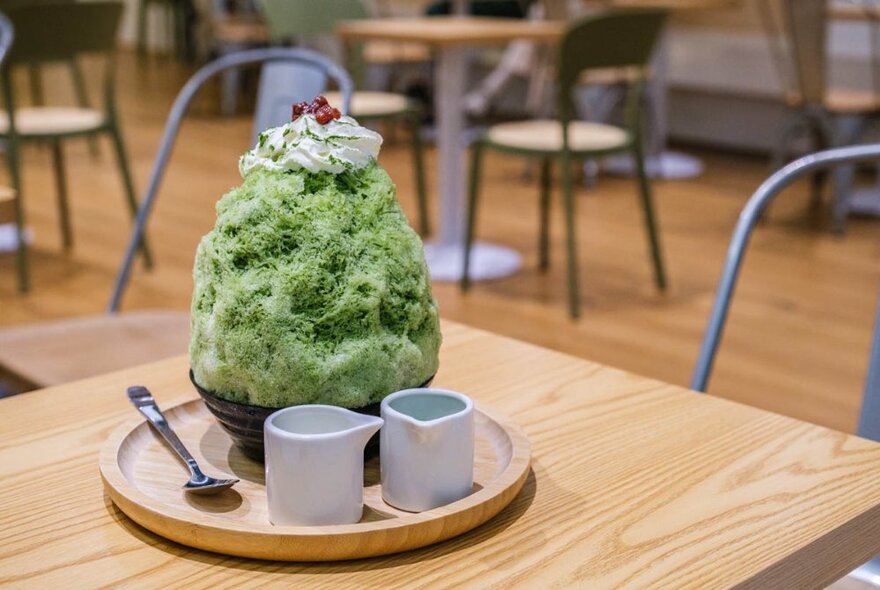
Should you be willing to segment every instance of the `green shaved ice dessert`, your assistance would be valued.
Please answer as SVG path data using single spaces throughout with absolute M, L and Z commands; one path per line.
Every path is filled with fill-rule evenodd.
M 319 129 L 313 117 L 307 116 L 261 135 L 260 144 L 242 158 L 243 183 L 218 201 L 216 227 L 201 240 L 195 260 L 190 359 L 196 383 L 216 396 L 234 402 L 271 408 L 314 402 L 356 408 L 375 403 L 396 390 L 420 385 L 436 373 L 441 339 L 437 306 L 432 294 L 421 241 L 408 224 L 398 204 L 394 184 L 373 156 L 364 159 L 364 150 L 380 144 L 348 116 L 331 122 L 337 126 L 348 125 L 341 141 L 339 128 Z

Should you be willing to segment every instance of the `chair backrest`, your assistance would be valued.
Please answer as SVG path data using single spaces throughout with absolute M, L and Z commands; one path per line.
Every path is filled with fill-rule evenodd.
M 258 0 L 269 30 L 270 37 L 275 43 L 290 41 L 300 37 L 314 37 L 333 34 L 336 24 L 342 20 L 353 20 L 365 18 L 369 15 L 366 7 L 361 0 Z
M 842 147 L 815 153 L 793 161 L 770 176 L 752 195 L 740 215 L 731 240 L 710 317 L 703 339 L 691 383 L 691 388 L 699 392 L 704 392 L 707 386 L 727 318 L 731 301 L 745 252 L 751 233 L 764 210 L 781 191 L 796 180 L 817 170 L 822 170 L 836 165 L 866 162 L 880 162 L 880 144 Z M 858 430 L 857 435 L 880 441 L 880 306 L 877 315 Z
M 667 11 L 659 9 L 613 9 L 583 18 L 570 26 L 560 44 L 558 74 L 559 96 L 559 114 L 563 122 L 568 122 L 575 112 L 572 93 L 583 71 L 591 69 L 622 68 L 632 68 L 644 71 L 648 65 L 667 16 Z
M 178 94 L 169 114 L 151 173 L 146 192 L 140 204 L 122 263 L 118 272 L 108 309 L 112 313 L 118 311 L 122 297 L 129 281 L 131 268 L 137 248 L 140 243 L 174 144 L 182 120 L 194 96 L 210 79 L 227 70 L 269 63 L 288 63 L 301 64 L 324 71 L 326 76 L 333 81 L 343 95 L 343 104 L 338 107 L 344 112 L 349 112 L 353 83 L 345 70 L 321 54 L 303 48 L 262 48 L 231 53 L 203 66 L 189 79 Z
M 6 13 L 16 31 L 16 39 L 9 56 L 9 63 L 34 63 L 69 60 L 79 54 L 96 52 L 111 53 L 115 50 L 117 32 L 123 10 L 123 3 L 118 1 L 74 2 L 49 0 L 11 6 Z

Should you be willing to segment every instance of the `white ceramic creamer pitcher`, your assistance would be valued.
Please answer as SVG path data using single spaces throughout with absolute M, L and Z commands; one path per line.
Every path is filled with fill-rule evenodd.
M 384 424 L 381 418 L 357 413 L 340 407 L 321 405 L 304 405 L 286 408 L 275 412 L 266 419 L 264 428 L 266 481 L 270 522 L 276 525 L 327 525 L 356 523 L 361 519 L 363 510 L 363 460 L 364 448 L 370 437 Z
M 381 405 L 381 414 L 385 422 L 380 434 L 380 455 L 382 495 L 388 504 L 406 511 L 421 512 L 451 503 L 471 494 L 473 482 L 474 448 L 474 412 L 472 399 L 462 394 L 448 390 L 421 388 L 405 390 L 386 396 Z

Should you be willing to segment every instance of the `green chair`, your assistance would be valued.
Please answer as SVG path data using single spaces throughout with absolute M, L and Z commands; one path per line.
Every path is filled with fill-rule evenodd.
M 76 59 L 70 59 L 68 65 L 69 71 L 78 105 L 85 108 L 90 108 L 90 103 L 83 72 Z M 42 73 L 37 65 L 32 65 L 29 69 L 29 76 L 31 100 L 31 104 L 37 106 L 45 104 L 43 86 Z M 32 5 L 40 1 L 48 1 L 54 3 L 69 3 L 77 0 L 0 0 L 0 12 L 6 12 L 17 7 Z M 89 147 L 93 156 L 97 156 L 99 152 L 98 144 L 94 138 L 89 138 Z
M 132 217 L 136 214 L 138 205 L 118 122 L 114 96 L 114 51 L 118 26 L 124 5 L 119 1 L 80 2 L 41 2 L 9 9 L 7 15 L 15 30 L 15 40 L 0 75 L 6 110 L 0 117 L 0 135 L 7 143 L 7 156 L 12 186 L 21 204 L 22 196 L 19 163 L 20 146 L 24 142 L 48 143 L 52 151 L 63 242 L 66 250 L 72 248 L 73 240 L 68 204 L 62 145 L 64 140 L 81 137 L 93 137 L 106 132 L 112 139 L 125 190 L 125 195 Z M 80 54 L 101 54 L 105 59 L 104 86 L 104 110 L 76 107 L 40 106 L 15 108 L 12 68 L 19 65 L 30 67 L 57 62 L 68 63 Z M 21 244 L 18 265 L 19 287 L 26 292 L 29 285 L 26 255 Z M 23 234 L 24 216 L 21 205 L 16 219 L 20 238 Z M 152 264 L 145 242 L 141 241 L 141 249 L 147 267 Z
M 536 120 L 502 124 L 491 127 L 473 143 L 469 201 L 465 245 L 465 257 L 461 288 L 468 290 L 470 249 L 474 237 L 482 157 L 486 148 L 540 160 L 540 269 L 547 270 L 549 263 L 549 216 L 552 161 L 560 162 L 566 223 L 569 287 L 569 310 L 573 319 L 580 315 L 580 306 L 572 167 L 575 161 L 623 152 L 631 153 L 637 164 L 639 190 L 646 224 L 657 287 L 664 291 L 666 281 L 648 178 L 644 166 L 641 129 L 644 76 L 638 76 L 630 82 L 625 128 L 590 122 L 575 120 L 572 93 L 585 69 L 632 68 L 640 72 L 646 71 L 654 47 L 666 18 L 664 10 L 609 10 L 576 22 L 567 31 L 559 47 L 558 78 L 558 120 Z
M 259 5 L 264 15 L 271 39 L 276 44 L 333 35 L 336 24 L 343 20 L 356 20 L 369 16 L 362 0 L 334 0 L 330 2 L 323 0 L 259 0 Z M 426 236 L 430 231 L 423 158 L 420 132 L 421 110 L 404 95 L 386 92 L 356 91 L 352 96 L 349 114 L 364 123 L 386 120 L 404 121 L 409 124 L 419 213 L 419 232 Z M 331 104 L 340 104 L 340 95 L 331 92 L 326 95 Z M 359 69 L 360 56 L 356 56 L 355 71 Z

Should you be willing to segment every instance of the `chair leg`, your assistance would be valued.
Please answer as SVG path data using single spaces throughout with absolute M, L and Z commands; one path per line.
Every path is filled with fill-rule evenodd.
M 827 170 L 819 170 L 811 175 L 811 186 L 810 209 L 814 211 L 818 210 L 821 206 L 825 183 L 828 176 Z M 810 123 L 814 144 L 815 151 L 819 151 L 827 149 L 832 146 L 832 141 L 825 129 L 822 121 L 817 120 Z
M 110 125 L 109 131 L 112 138 L 122 179 L 124 184 L 125 194 L 132 218 L 136 218 L 139 206 L 135 195 L 135 191 L 128 164 L 128 160 L 121 134 L 114 120 Z M 146 237 L 142 237 L 140 244 L 140 249 L 143 256 L 144 262 L 146 268 L 152 268 L 152 257 L 147 242 Z
M 148 13 L 147 8 L 148 0 L 139 0 L 138 15 L 138 21 L 137 25 L 138 29 L 137 38 L 137 48 L 139 57 L 142 61 L 146 58 L 147 52 L 147 21 Z
M 171 7 L 173 22 L 173 29 L 172 49 L 173 53 L 179 60 L 186 60 L 185 21 L 185 16 L 183 12 L 183 2 L 178 2 Z
M 832 218 L 832 233 L 839 235 L 843 235 L 845 231 L 848 212 L 849 198 L 854 188 L 855 172 L 855 165 L 848 164 L 836 168 L 833 173 L 833 195 Z
M 51 146 L 56 184 L 56 192 L 64 250 L 68 251 L 72 248 L 73 242 L 68 199 L 67 189 L 62 146 L 60 140 L 52 140 Z
M 10 171 L 12 189 L 15 191 L 14 206 L 17 245 L 16 256 L 16 263 L 18 279 L 18 285 L 20 293 L 27 293 L 30 287 L 27 248 L 25 240 L 25 220 L 18 157 L 18 141 L 13 137 L 8 137 L 7 142 L 7 159 Z
M 827 172 L 823 171 L 817 171 L 812 175 L 810 180 L 811 186 L 809 207 L 811 211 L 815 212 L 821 207 L 823 195 L 827 177 Z
M 221 74 L 222 95 L 221 100 L 221 111 L 223 115 L 229 117 L 235 114 L 237 107 L 237 96 L 240 85 L 240 72 L 236 70 L 227 70 Z
M 570 157 L 566 156 L 562 158 L 562 177 L 563 199 L 566 221 L 567 256 L 568 260 L 569 300 L 569 311 L 572 319 L 577 319 L 580 315 L 579 277 L 577 255 L 576 234 L 576 216 L 573 185 L 572 164 Z
M 472 156 L 470 174 L 470 179 L 464 248 L 463 257 L 463 270 L 460 283 L 461 291 L 467 291 L 470 286 L 470 279 L 469 272 L 470 264 L 471 248 L 473 241 L 477 210 L 482 160 L 483 144 L 478 140 L 472 144 Z
M 224 71 L 221 75 L 221 113 L 225 116 L 232 116 L 236 113 L 238 95 L 241 88 L 241 69 L 237 68 L 233 68 Z M 244 49 L 244 47 L 234 44 L 226 44 L 218 49 L 218 52 L 221 57 L 233 52 Z
M 195 34 L 198 18 L 198 13 L 192 2 L 179 2 L 178 6 L 181 23 L 183 50 L 184 59 L 189 63 L 195 63 L 197 56 Z
M 801 116 L 799 112 L 790 112 L 787 116 L 777 142 L 772 151 L 770 161 L 770 174 L 774 173 L 786 164 L 790 150 L 791 144 L 796 137 L 802 126 Z M 772 203 L 769 203 L 759 216 L 758 223 L 764 223 L 769 217 L 769 213 Z
M 845 231 L 846 218 L 848 214 L 849 198 L 853 190 L 856 169 L 852 163 L 835 167 L 832 173 L 833 180 L 832 209 L 832 230 L 835 234 L 842 235 Z M 844 146 L 854 144 L 862 133 L 867 122 L 865 117 L 857 115 L 838 116 L 835 142 L 835 146 Z
M 45 104 L 43 87 L 41 72 L 38 65 L 31 63 L 28 68 L 30 88 L 31 98 L 32 104 L 36 106 L 42 106 Z
M 411 138 L 416 189 L 419 212 L 419 224 L 420 232 L 423 237 L 430 233 L 430 222 L 428 209 L 423 152 L 421 137 L 421 117 L 419 111 L 413 111 L 409 116 Z
M 636 162 L 638 176 L 639 192 L 642 204 L 651 253 L 656 284 L 658 289 L 662 291 L 666 291 L 666 278 L 655 215 L 650 183 L 645 168 L 644 158 L 641 148 L 637 145 L 634 150 L 633 155 Z
M 545 158 L 541 160 L 540 179 L 540 224 L 539 247 L 539 269 L 544 273 L 549 267 L 549 237 L 550 211 L 551 203 L 550 199 L 551 189 L 551 181 L 552 163 L 550 158 Z
M 773 151 L 771 155 L 770 170 L 771 174 L 784 166 L 788 158 L 791 144 L 801 127 L 802 123 L 798 115 L 793 113 L 787 116 L 785 121 L 777 143 L 774 147 Z
M 70 72 L 78 104 L 82 108 L 90 108 L 90 103 L 83 73 L 78 61 L 73 57 L 69 62 Z M 90 154 L 94 157 L 99 156 L 99 146 L 96 135 L 88 138 Z
M 27 247 L 25 241 L 25 226 L 22 197 L 20 192 L 17 192 L 14 201 L 17 245 L 16 256 L 16 262 L 19 292 L 24 293 L 28 293 L 30 286 L 27 253 Z

